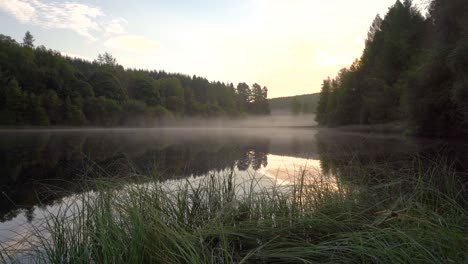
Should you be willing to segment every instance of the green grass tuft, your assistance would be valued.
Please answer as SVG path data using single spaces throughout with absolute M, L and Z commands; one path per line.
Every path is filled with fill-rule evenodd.
M 108 180 L 92 180 L 94 190 L 64 201 L 57 212 L 49 216 L 44 230 L 37 229 L 30 254 L 34 262 L 41 263 L 468 263 L 468 204 L 464 187 L 451 167 L 440 162 L 426 169 L 419 166 L 399 170 L 399 175 L 395 178 L 395 171 L 383 170 L 374 171 L 357 166 L 345 172 L 350 175 L 358 175 L 354 181 L 348 177 L 338 177 L 336 182 L 328 181 L 325 175 L 320 178 L 312 177 L 306 172 L 300 173 L 292 185 L 267 185 L 262 177 L 254 176 L 242 182 L 236 182 L 236 175 L 211 175 L 204 178 L 173 183 L 156 181 L 151 178 L 135 183 Z M 0 248 L 0 258 L 7 262 L 12 261 L 6 251 Z

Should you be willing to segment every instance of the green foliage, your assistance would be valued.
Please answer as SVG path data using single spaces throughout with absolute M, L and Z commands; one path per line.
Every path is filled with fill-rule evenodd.
M 97 59 L 93 62 L 101 66 L 104 66 L 108 68 L 113 68 L 118 66 L 116 59 L 110 54 L 110 53 L 106 52 L 103 54 L 99 54 Z
M 63 109 L 65 124 L 68 125 L 83 125 L 85 122 L 85 117 L 81 109 L 82 108 L 77 105 L 73 104 L 70 99 L 70 97 L 67 97 L 63 105 Z
M 146 123 L 151 125 L 152 124 L 159 124 L 156 122 L 164 120 L 169 120 L 173 119 L 173 114 L 167 109 L 162 106 L 158 105 L 159 106 L 148 107 L 146 111 L 147 111 L 146 116 L 147 118 Z
M 25 35 L 23 39 L 23 46 L 30 48 L 34 48 L 34 44 L 33 44 L 35 40 L 32 34 L 28 31 L 25 34 Z
M 468 3 L 459 0 L 449 1 L 433 0 L 430 6 L 429 19 L 431 26 L 428 31 L 432 34 L 430 51 L 424 54 L 424 60 L 421 67 L 415 73 L 410 80 L 414 89 L 409 91 L 410 100 L 418 99 L 418 106 L 410 106 L 410 121 L 416 127 L 419 134 L 441 136 L 457 136 L 468 133 L 468 118 L 466 110 L 466 80 L 468 73 L 466 66 L 468 26 L 468 16 L 465 11 L 468 7 Z
M 104 125 L 108 126 L 118 124 L 120 120 L 120 116 L 122 111 L 122 106 L 116 101 L 108 98 L 102 97 L 94 98 L 90 98 L 84 101 L 83 110 L 85 115 L 90 123 L 96 125 Z
M 57 94 L 54 90 L 48 90 L 43 94 L 40 96 L 41 104 L 44 108 L 47 115 L 49 119 L 49 123 L 52 124 L 59 124 L 61 120 L 60 116 L 61 112 L 60 111 L 61 101 Z
M 168 77 L 170 78 L 163 78 L 157 81 L 156 85 L 165 97 L 175 96 L 176 97 L 183 97 L 183 90 L 182 86 L 180 82 L 177 78 L 173 77 Z
M 40 98 L 33 94 L 29 94 L 28 98 L 27 99 L 27 115 L 29 115 L 28 119 L 30 124 L 34 125 L 47 126 L 50 124 L 49 118 L 46 112 L 41 103 L 41 102 Z
M 297 99 L 301 105 L 301 112 L 305 114 L 310 113 L 315 113 L 319 98 L 319 93 L 310 94 L 300 95 L 289 97 L 283 97 L 268 99 L 268 103 L 270 107 L 272 112 L 281 113 L 291 113 L 291 104 L 292 100 Z
M 3 103 L 1 116 L 4 124 L 8 125 L 17 124 L 22 124 L 24 121 L 24 116 L 23 116 L 25 108 L 24 103 L 25 105 L 25 97 L 16 79 L 12 79 L 4 88 L 3 95 L 5 96 L 4 103 Z
M 248 109 L 247 108 L 250 102 L 251 96 L 251 91 L 249 85 L 245 83 L 239 83 L 237 87 L 238 101 L 238 107 L 242 110 Z
M 225 114 L 224 110 L 217 104 L 208 103 L 203 105 L 202 106 L 202 110 L 205 116 L 209 117 L 222 116 Z
M 126 93 L 123 88 L 120 82 L 115 75 L 108 71 L 96 71 L 91 77 L 89 81 L 94 88 L 96 96 L 101 96 L 115 100 L 120 101 L 124 101 L 127 97 Z
M 123 106 L 123 111 L 131 117 L 131 116 L 138 115 L 144 115 L 146 109 L 146 105 L 143 102 L 135 100 L 127 100 Z
M 129 86 L 129 91 L 130 97 L 143 101 L 149 106 L 156 106 L 162 104 L 162 98 L 160 90 L 157 86 L 157 82 L 147 76 L 139 74 L 132 78 L 131 82 Z
M 70 95 L 73 97 L 80 97 L 85 98 L 90 97 L 94 97 L 94 91 L 92 86 L 88 83 L 82 80 L 77 79 L 73 79 L 68 81 L 63 84 L 68 87 L 68 90 L 70 90 Z
M 328 112 L 327 107 L 329 103 L 330 97 L 331 91 L 332 93 L 331 86 L 331 81 L 329 78 L 328 80 L 324 80 L 322 86 L 320 95 L 316 111 L 316 119 L 320 124 L 328 123 L 328 119 L 327 118 Z
M 419 135 L 444 137 L 449 136 L 457 136 L 468 133 L 467 75 L 468 76 L 466 57 L 468 53 L 468 15 L 462 11 L 468 9 L 468 2 L 461 0 L 450 1 L 432 0 L 428 17 L 424 18 L 409 0 L 403 2 L 397 1 L 389 10 L 384 19 L 377 15 L 370 29 L 363 54 L 349 69 L 342 70 L 334 80 L 325 80 L 323 85 L 316 120 L 323 125 L 376 124 L 397 121 L 407 121 L 408 125 Z
M 248 84 L 242 84 L 244 90 L 235 90 L 234 85 L 217 82 L 210 82 L 204 78 L 179 74 L 172 74 L 161 71 L 126 70 L 118 64 L 115 58 L 110 53 L 99 54 L 97 59 L 93 62 L 63 57 L 59 52 L 48 50 L 43 46 L 34 48 L 32 35 L 27 31 L 22 46 L 8 36 L 0 35 L 0 125 L 82 125 L 105 126 L 133 125 L 144 126 L 150 124 L 157 125 L 161 119 L 186 116 L 208 116 L 212 117 L 226 115 L 237 116 L 245 113 L 258 114 L 270 114 L 267 98 L 268 89 L 257 84 L 252 95 Z
M 251 113 L 258 114 L 270 114 L 270 110 L 267 98 L 268 92 L 267 86 L 262 89 L 262 88 L 259 84 L 256 83 L 252 85 L 252 89 L 250 95 L 251 97 L 249 107 Z
M 173 76 L 169 78 L 164 78 L 156 81 L 157 90 L 161 91 L 161 92 L 165 99 L 164 102 L 164 106 L 169 110 L 176 113 L 182 113 L 185 107 L 184 96 L 184 90 L 179 80 Z

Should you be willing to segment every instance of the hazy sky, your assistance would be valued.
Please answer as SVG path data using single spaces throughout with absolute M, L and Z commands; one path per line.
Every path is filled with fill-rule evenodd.
M 36 39 L 35 45 L 42 45 L 69 55 L 92 59 L 105 51 L 111 52 L 124 67 L 163 70 L 201 76 L 214 80 L 237 83 L 243 81 L 250 84 L 257 82 L 269 88 L 269 97 L 275 97 L 318 92 L 323 79 L 329 76 L 333 77 L 340 68 L 347 66 L 361 54 L 368 29 L 377 13 L 383 15 L 396 0 L 216 0 L 151 0 L 141 1 L 119 0 L 108 1 L 96 0 L 71 0 L 67 1 L 53 0 L 0 0 L 0 32 L 21 41 L 25 31 L 29 29 Z

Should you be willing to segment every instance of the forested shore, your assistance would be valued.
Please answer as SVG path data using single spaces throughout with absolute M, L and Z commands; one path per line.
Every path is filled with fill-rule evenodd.
M 349 67 L 341 70 L 335 78 L 324 80 L 318 105 L 316 118 L 319 124 L 327 126 L 339 126 L 356 124 L 367 125 L 395 122 L 405 122 L 407 134 L 436 137 L 458 137 L 467 135 L 468 119 L 468 0 L 434 0 L 429 3 L 427 14 L 423 14 L 410 0 L 403 1 L 397 1 L 382 19 L 378 14 L 370 28 L 362 56 Z
M 27 32 L 21 44 L 7 35 L 0 35 L 0 126 L 16 127 L 45 126 L 151 126 L 158 125 L 162 120 L 186 117 L 237 117 L 247 115 L 269 115 L 270 111 L 267 99 L 268 89 L 256 83 L 251 86 L 245 83 L 234 84 L 208 80 L 202 77 L 159 71 L 124 69 L 110 53 L 100 54 L 94 62 L 62 56 L 59 52 L 47 49 L 43 46 L 35 47 L 33 34 Z

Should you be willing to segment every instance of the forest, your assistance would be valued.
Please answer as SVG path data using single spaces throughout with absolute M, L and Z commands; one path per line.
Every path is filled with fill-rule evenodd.
M 164 120 L 185 117 L 218 117 L 222 116 L 237 117 L 249 114 L 256 115 L 270 115 L 268 100 L 268 89 L 256 83 L 251 86 L 245 83 L 239 83 L 236 87 L 231 83 L 214 82 L 202 77 L 159 71 L 124 69 L 110 53 L 99 54 L 93 62 L 62 56 L 59 52 L 47 49 L 43 46 L 34 47 L 34 36 L 28 30 L 21 44 L 10 37 L 0 34 L 0 126 L 119 126 L 123 125 L 138 126 L 155 126 Z
M 427 14 L 423 14 L 410 0 L 397 1 L 383 18 L 377 15 L 370 28 L 362 55 L 348 68 L 340 70 L 335 78 L 323 80 L 316 118 L 319 124 L 327 126 L 339 126 L 355 124 L 367 125 L 397 122 L 405 124 L 407 134 L 434 137 L 458 137 L 467 135 L 468 119 L 468 0 L 432 0 L 427 7 Z
M 307 114 L 314 113 L 316 109 L 319 97 L 319 93 L 314 93 L 312 94 L 308 94 L 300 95 L 285 97 L 281 97 L 269 99 L 269 103 L 270 107 L 272 113 L 281 113 L 298 115 L 301 114 Z

